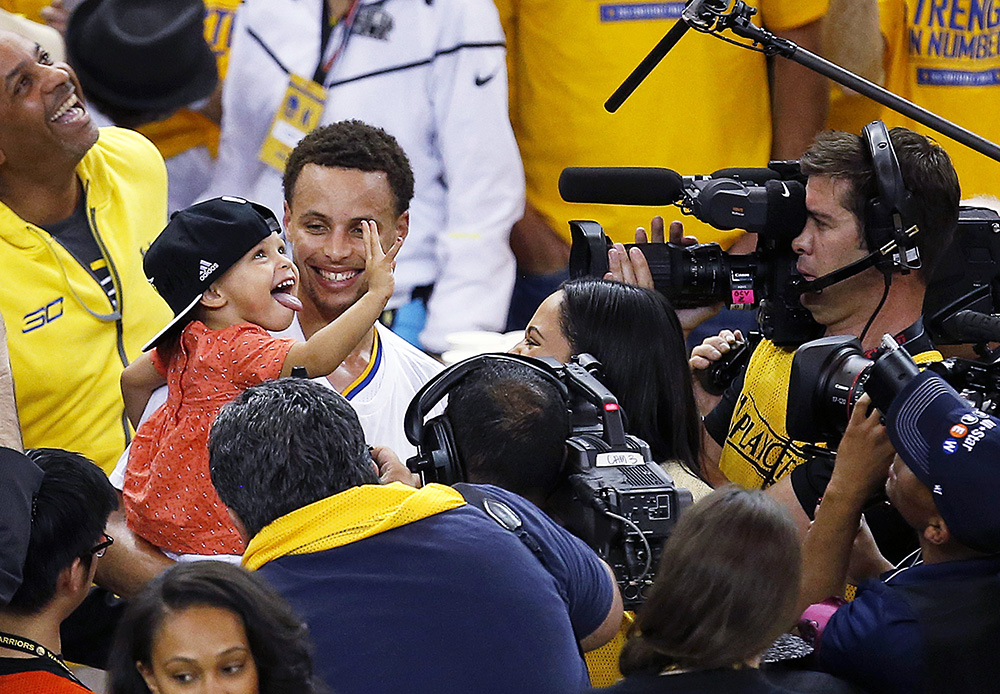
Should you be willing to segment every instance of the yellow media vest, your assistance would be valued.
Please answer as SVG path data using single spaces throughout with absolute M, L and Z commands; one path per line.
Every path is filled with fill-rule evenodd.
M 729 423 L 720 460 L 720 468 L 730 481 L 748 489 L 766 489 L 806 460 L 805 443 L 789 439 L 786 429 L 786 416 L 790 375 L 795 349 L 779 347 L 768 340 L 762 340 L 754 351 L 748 364 L 743 387 Z M 912 356 L 918 364 L 942 360 L 942 354 L 932 350 Z
M 132 435 L 125 417 L 120 385 L 123 366 L 140 354 L 141 346 L 171 319 L 171 312 L 146 279 L 142 270 L 142 254 L 166 223 L 166 181 L 165 165 L 153 145 L 138 133 L 116 128 L 101 128 L 99 139 L 76 168 L 85 191 L 87 216 L 119 296 L 120 315 L 113 313 L 108 297 L 92 275 L 44 230 L 25 221 L 0 202 L 0 259 L 4 280 L 0 285 L 0 312 L 5 322 L 19 418 L 25 447 L 56 447 L 81 452 L 110 473 Z

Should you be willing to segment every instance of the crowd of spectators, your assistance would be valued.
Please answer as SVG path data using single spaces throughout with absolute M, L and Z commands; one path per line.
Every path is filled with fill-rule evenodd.
M 892 388 L 859 399 L 838 441 L 798 441 L 790 429 L 801 393 L 789 393 L 798 346 L 748 332 L 754 314 L 671 306 L 642 250 L 622 243 L 719 243 L 735 254 L 753 251 L 756 236 L 663 219 L 664 209 L 569 205 L 558 198 L 557 177 L 564 166 L 665 166 L 687 175 L 795 159 L 804 189 L 805 224 L 789 244 L 816 334 L 855 337 L 863 354 L 922 364 L 943 360 L 922 316 L 928 285 L 958 226 L 960 196 L 1000 194 L 1000 165 L 793 64 L 691 32 L 615 116 L 600 105 L 690 3 L 623 0 L 577 4 L 518 0 L 0 0 L 0 486 L 0 694 L 96 691 L 117 694 L 332 692 L 888 692 L 991 692 L 1000 676 L 1000 515 L 1000 428 L 988 401 L 977 409 L 933 370 L 904 369 Z M 999 88 L 994 11 L 980 3 L 913 0 L 748 0 L 756 22 L 988 137 Z M 607 403 L 677 489 L 673 528 L 640 608 L 626 611 L 632 585 L 571 518 L 583 493 L 568 480 L 578 462 L 566 443 L 582 421 L 559 369 L 589 359 L 617 403 Z M 569 219 L 601 219 L 610 239 L 607 276 L 569 280 Z M 486 356 L 444 370 L 440 358 L 453 332 L 524 330 L 511 354 Z M 700 379 L 739 350 L 748 357 L 721 395 L 710 394 Z

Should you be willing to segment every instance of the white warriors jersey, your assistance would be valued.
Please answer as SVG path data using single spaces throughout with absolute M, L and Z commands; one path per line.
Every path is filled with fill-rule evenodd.
M 416 392 L 445 366 L 398 336 L 380 323 L 375 323 L 375 340 L 370 361 L 362 373 L 342 393 L 356 411 L 369 445 L 389 446 L 403 462 L 416 453 L 416 448 L 406 439 L 403 429 L 403 419 L 408 406 Z M 299 340 L 305 340 L 297 318 L 287 330 L 275 334 L 276 337 L 289 337 Z M 329 380 L 324 376 L 312 380 L 334 389 Z

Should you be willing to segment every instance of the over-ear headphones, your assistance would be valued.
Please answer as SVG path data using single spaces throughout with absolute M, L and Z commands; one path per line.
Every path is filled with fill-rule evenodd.
M 424 419 L 431 410 L 458 385 L 491 363 L 503 361 L 527 365 L 558 390 L 568 413 L 570 408 L 570 395 L 567 387 L 558 377 L 554 368 L 541 359 L 506 353 L 489 353 L 467 359 L 444 370 L 428 382 L 417 392 L 407 408 L 403 423 L 404 432 L 408 440 L 417 447 L 417 454 L 406 461 L 408 469 L 421 475 L 423 483 L 436 482 L 447 485 L 466 481 L 465 467 L 458 454 L 451 425 L 445 414 L 436 415 L 425 423 Z
M 869 252 L 874 253 L 891 243 L 895 243 L 895 250 L 880 257 L 875 266 L 884 272 L 907 272 L 912 269 L 919 269 L 920 261 L 916 240 L 906 233 L 916 225 L 915 202 L 913 196 L 905 187 L 896 154 L 892 146 L 888 130 L 882 121 L 878 120 L 864 126 L 862 138 L 870 153 L 877 186 L 877 195 L 868 201 L 865 209 L 864 232 Z

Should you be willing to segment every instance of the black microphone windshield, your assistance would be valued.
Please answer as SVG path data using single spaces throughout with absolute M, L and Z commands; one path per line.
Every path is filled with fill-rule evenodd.
M 680 199 L 683 183 L 681 175 L 671 169 L 648 167 L 567 167 L 559 177 L 559 190 L 565 202 L 585 203 L 661 206 L 671 204 Z

